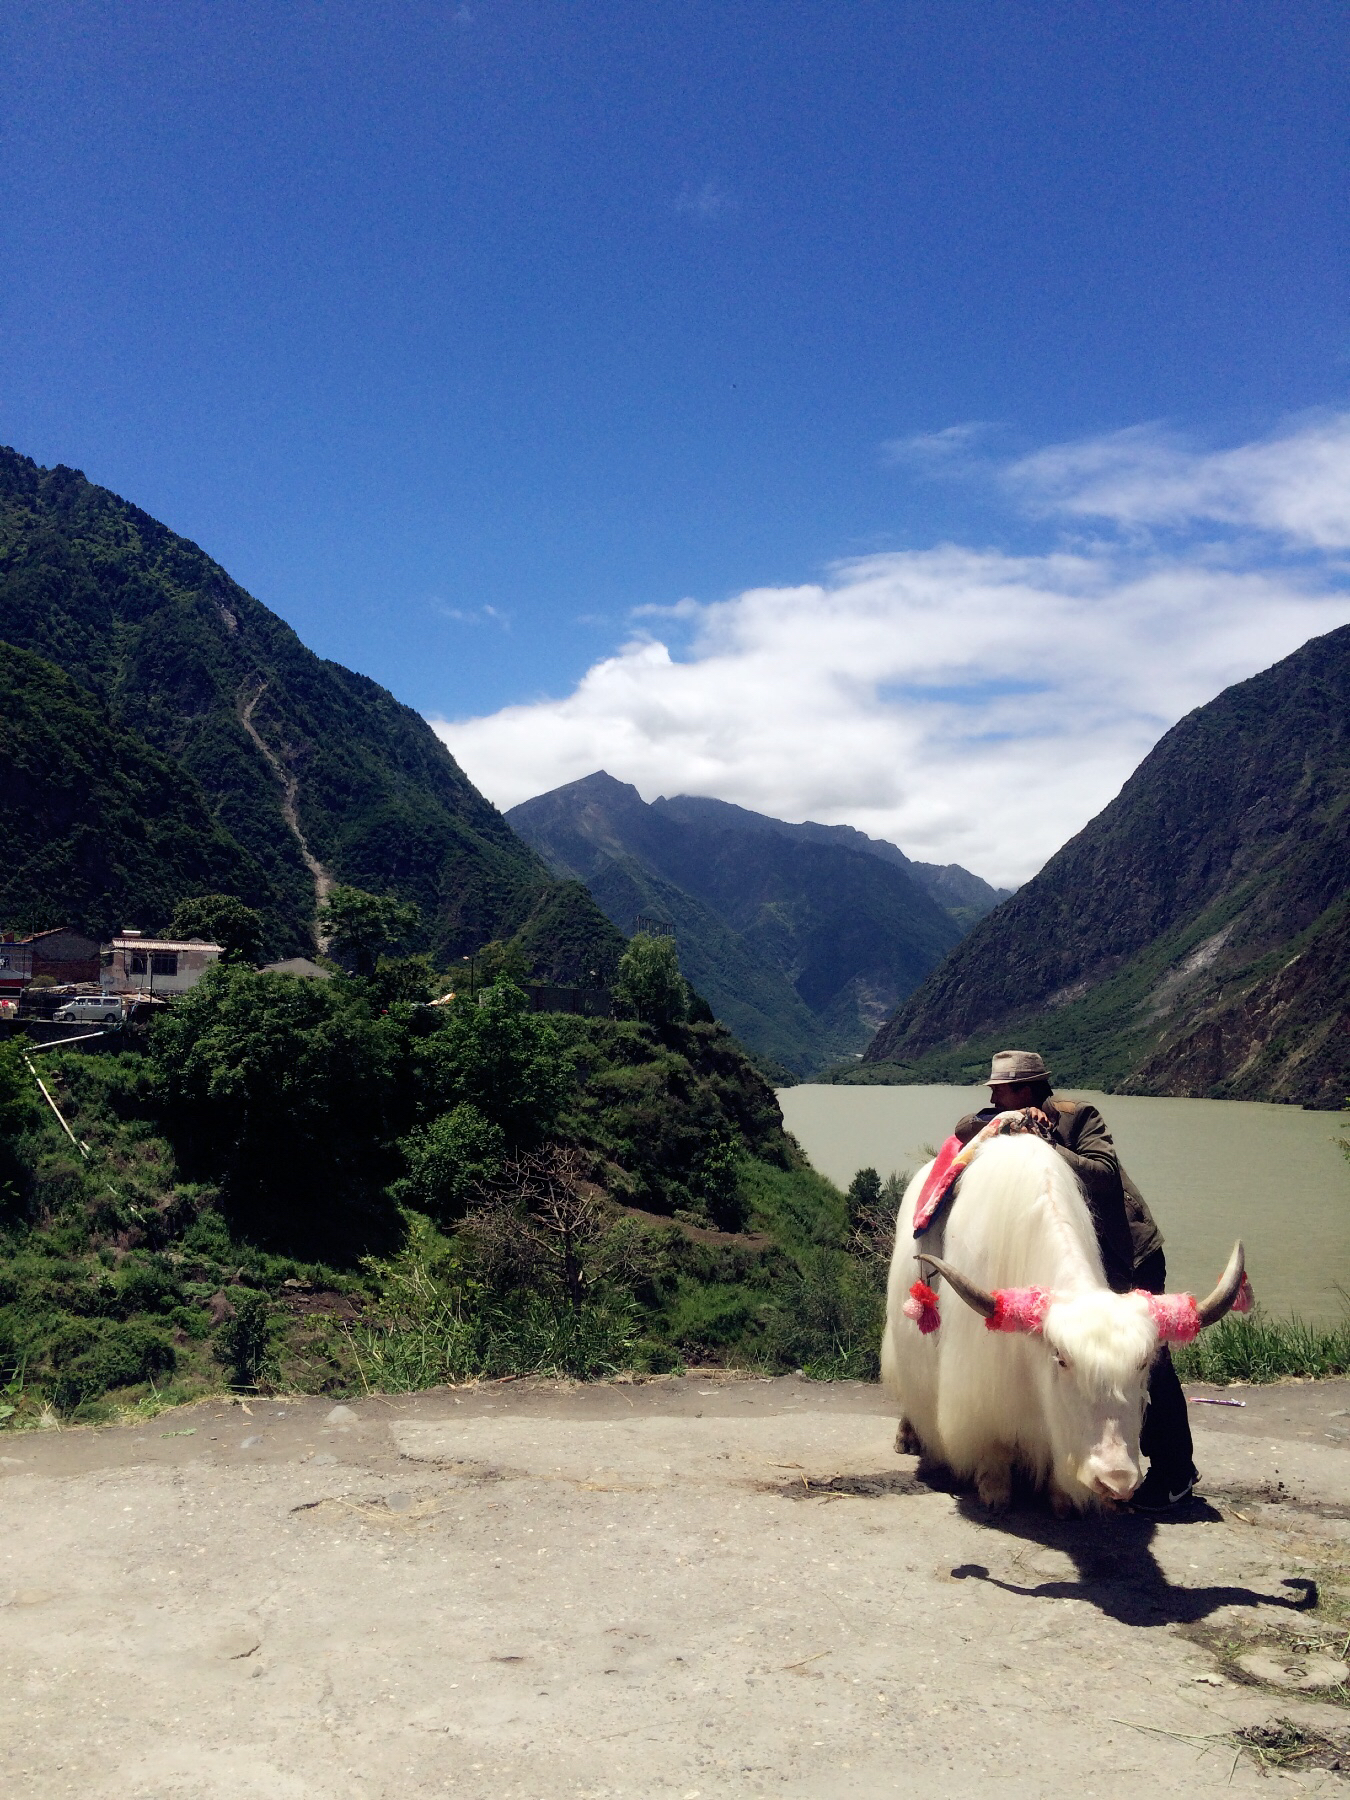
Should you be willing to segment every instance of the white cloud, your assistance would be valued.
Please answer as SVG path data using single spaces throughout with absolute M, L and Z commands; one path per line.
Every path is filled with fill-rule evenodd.
M 991 427 L 981 420 L 951 425 L 933 433 L 923 433 L 885 441 L 881 446 L 883 460 L 892 464 L 913 466 L 932 471 L 965 459 L 979 439 L 987 435 Z
M 570 695 L 434 726 L 480 788 L 503 808 L 603 767 L 645 794 L 709 793 L 787 819 L 851 823 L 925 860 L 960 862 L 997 882 L 1021 882 L 1110 799 L 1164 730 L 1194 706 L 1350 618 L 1350 596 L 1330 561 L 1245 558 L 1198 544 L 1159 549 L 1137 534 L 1144 523 L 1235 516 L 1305 544 L 1336 543 L 1327 467 L 1350 432 L 1318 423 L 1295 435 L 1215 456 L 1191 456 L 1149 434 L 1126 434 L 1025 459 L 1010 477 L 1042 505 L 1110 517 L 1136 530 L 1130 542 L 1020 557 L 954 546 L 874 556 L 840 565 L 827 583 L 748 591 L 725 602 L 643 610 L 650 629 L 592 667 Z
M 1335 551 L 1350 547 L 1350 413 L 1316 419 L 1277 436 L 1224 451 L 1195 454 L 1156 427 L 1139 427 L 1102 437 L 1047 448 L 1015 463 L 1004 476 L 1014 492 L 1041 510 L 1109 519 L 1123 525 L 1180 526 L 1211 521 L 1273 534 L 1296 546 Z
M 736 208 L 734 197 L 716 181 L 708 180 L 696 188 L 687 185 L 681 190 L 674 203 L 675 212 L 703 220 L 710 220 Z

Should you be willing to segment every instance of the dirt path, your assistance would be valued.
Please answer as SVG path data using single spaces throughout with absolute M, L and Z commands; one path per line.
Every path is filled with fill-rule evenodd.
M 304 1800 L 451 1795 L 480 1800 L 553 1800 L 559 1796 L 1010 1796 L 1273 1792 L 1228 1734 L 1284 1715 L 1337 1730 L 1350 1716 L 1334 1702 L 1244 1681 L 1223 1645 L 1261 1639 L 1279 1682 L 1300 1681 L 1328 1628 L 1308 1606 L 1344 1580 L 1350 1500 L 1350 1383 L 1228 1391 L 1245 1409 L 1194 1408 L 1209 1502 L 1162 1526 L 1126 1515 L 1067 1525 L 1030 1511 L 992 1522 L 966 1499 L 926 1487 L 892 1447 L 894 1418 L 875 1388 L 690 1376 L 634 1386 L 513 1385 L 364 1402 L 335 1412 L 328 1401 L 213 1403 L 121 1429 L 0 1436 L 0 1682 L 7 1697 L 0 1770 L 5 1795 Z M 1279 1782 L 1339 1792 L 1340 1775 L 1302 1760 Z
M 239 710 L 240 722 L 273 771 L 282 789 L 282 812 L 288 827 L 295 838 L 303 860 L 313 879 L 317 907 L 322 905 L 335 885 L 333 877 L 311 852 L 300 825 L 298 811 L 298 779 L 289 772 L 263 739 L 253 723 L 253 713 L 267 686 L 265 679 Z

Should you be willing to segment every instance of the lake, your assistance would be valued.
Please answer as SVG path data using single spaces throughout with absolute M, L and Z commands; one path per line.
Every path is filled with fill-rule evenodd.
M 1350 1169 L 1335 1141 L 1348 1132 L 1345 1116 L 1270 1104 L 1107 1095 L 1075 1089 L 1072 1097 L 1090 1100 L 1101 1109 L 1127 1169 L 1149 1203 L 1166 1238 L 1169 1287 L 1206 1293 L 1221 1271 L 1234 1238 L 1242 1236 L 1257 1300 L 1274 1316 L 1294 1313 L 1324 1323 L 1340 1318 L 1350 1287 Z M 860 1167 L 874 1166 L 881 1175 L 915 1169 L 948 1134 L 956 1118 L 987 1103 L 987 1089 L 949 1086 L 855 1087 L 803 1084 L 777 1093 L 786 1123 L 817 1169 L 843 1187 Z

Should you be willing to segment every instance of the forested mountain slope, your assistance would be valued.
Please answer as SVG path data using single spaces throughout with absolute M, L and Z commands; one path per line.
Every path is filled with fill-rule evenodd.
M 21 650 L 0 651 L 0 835 L 5 851 L 0 867 L 0 918 L 9 928 L 36 929 L 66 919 L 99 938 L 143 919 L 151 928 L 169 917 L 180 900 L 202 892 L 227 891 L 268 912 L 276 896 L 262 869 L 212 817 L 200 791 L 175 763 L 151 749 L 145 740 L 112 724 L 100 703 L 56 667 Z
M 860 1075 L 901 1080 L 981 1073 L 989 1048 L 1017 1040 L 1040 1048 L 1063 1081 L 1105 1083 L 1127 1091 L 1291 1100 L 1322 1106 L 1340 1105 L 1350 1080 L 1350 625 L 1311 641 L 1285 660 L 1191 713 L 1163 738 L 1110 805 L 962 943 L 875 1037 Z
M 675 819 L 716 829 L 740 829 L 783 836 L 796 841 L 823 843 L 872 855 L 903 870 L 966 930 L 1008 896 L 1010 890 L 996 888 L 956 863 L 943 865 L 913 861 L 898 846 L 846 825 L 827 825 L 812 821 L 793 824 L 709 797 L 680 795 L 672 798 L 660 797 L 652 803 L 654 808 Z
M 720 802 L 686 798 L 645 804 L 635 788 L 600 772 L 514 807 L 506 817 L 557 873 L 583 879 L 607 915 L 623 930 L 632 930 L 637 912 L 649 912 L 676 925 L 685 973 L 748 1046 L 806 1074 L 829 1057 L 861 1049 L 889 1008 L 914 987 L 959 937 L 963 926 L 917 880 L 898 850 L 891 859 L 825 827 L 792 827 Z
M 265 904 L 279 951 L 308 947 L 315 906 L 315 866 L 338 881 L 416 901 L 424 914 L 424 945 L 443 962 L 514 932 L 554 900 L 555 880 L 469 781 L 421 717 L 371 680 L 315 656 L 281 620 L 241 588 L 200 549 L 135 507 L 65 466 L 47 470 L 9 449 L 0 449 L 0 640 L 53 662 L 102 705 L 118 733 L 131 733 L 182 769 L 216 823 L 240 848 L 251 870 L 249 898 Z M 613 964 L 616 938 L 594 908 L 594 941 L 570 961 Z M 574 979 L 578 971 L 551 967 L 540 971 Z M 569 905 L 574 938 L 578 902 Z

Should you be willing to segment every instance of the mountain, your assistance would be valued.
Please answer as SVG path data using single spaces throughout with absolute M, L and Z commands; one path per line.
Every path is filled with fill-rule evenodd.
M 628 932 L 641 912 L 675 925 L 685 974 L 748 1047 L 804 1075 L 831 1057 L 857 1053 L 899 998 L 909 993 L 960 936 L 962 927 L 934 898 L 902 853 L 843 827 L 792 826 L 722 802 L 686 796 L 646 804 L 635 788 L 601 771 L 512 808 L 506 817 L 519 834 L 539 851 L 555 874 L 583 880 L 609 919 Z
M 269 905 L 271 888 L 261 868 L 213 818 L 199 789 L 176 765 L 134 734 L 118 729 L 98 702 L 51 663 L 9 647 L 0 652 L 0 834 L 6 850 L 0 874 L 0 916 L 10 928 L 38 929 L 70 919 L 99 939 L 127 922 L 166 920 L 183 897 L 227 890 L 254 904 Z
M 674 818 L 724 829 L 736 826 L 750 831 L 771 832 L 800 841 L 827 843 L 873 855 L 907 872 L 966 931 L 1009 895 L 1011 890 L 995 888 L 958 864 L 939 865 L 913 861 L 895 844 L 871 837 L 849 825 L 827 825 L 810 821 L 794 825 L 717 799 L 682 795 L 671 799 L 659 798 L 652 804 Z
M 1132 1092 L 1282 1100 L 1336 1107 L 1350 1090 L 1350 625 L 1311 641 L 1274 667 L 1221 693 L 1168 732 L 1105 810 L 969 935 L 881 1030 L 868 1049 L 861 1076 L 907 1080 L 978 1078 L 990 1049 L 1014 1041 L 1036 1046 L 1065 1083 L 1094 1083 Z
M 316 897 L 332 880 L 417 901 L 424 917 L 423 947 L 443 964 L 558 910 L 557 882 L 468 780 L 424 720 L 377 684 L 309 651 L 289 627 L 240 587 L 198 547 L 71 468 L 44 469 L 11 449 L 0 449 L 0 641 L 57 666 L 89 699 L 131 767 L 146 756 L 177 771 L 185 807 L 199 806 L 216 837 L 216 863 L 231 843 L 234 874 L 222 884 L 265 911 L 275 954 L 310 948 Z M 569 918 L 567 950 L 532 928 L 538 971 L 554 979 L 581 979 L 584 966 L 611 967 L 622 944 L 587 896 L 575 892 L 562 908 Z M 86 889 L 59 883 L 46 899 L 75 916 Z M 8 892 L 30 879 L 11 865 Z M 111 840 L 101 852 L 115 864 L 123 851 Z

